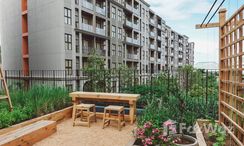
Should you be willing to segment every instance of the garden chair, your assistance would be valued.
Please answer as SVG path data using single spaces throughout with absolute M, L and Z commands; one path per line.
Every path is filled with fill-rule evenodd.
M 110 124 L 110 122 L 111 120 L 119 122 L 118 123 L 118 127 L 119 131 L 121 131 L 121 127 L 124 126 L 125 126 L 125 114 L 124 107 L 122 106 L 116 106 L 110 105 L 104 108 L 103 123 L 103 130 L 107 124 L 108 127 Z
M 95 104 L 86 104 L 80 103 L 82 104 L 75 105 L 73 110 L 75 111 L 73 125 L 74 127 L 76 124 L 87 125 L 89 128 L 90 126 L 90 124 L 92 117 L 96 123 L 96 109 Z M 77 121 L 78 116 L 80 116 L 80 121 Z

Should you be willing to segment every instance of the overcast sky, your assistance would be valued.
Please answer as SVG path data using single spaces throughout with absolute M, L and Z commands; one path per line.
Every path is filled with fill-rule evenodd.
M 218 62 L 218 30 L 217 28 L 198 30 L 195 29 L 195 24 L 198 24 L 202 22 L 204 18 L 211 6 L 214 0 L 145 0 L 151 5 L 151 9 L 153 10 L 166 21 L 166 23 L 179 33 L 184 34 L 190 37 L 190 41 L 195 42 L 195 63 L 200 62 Z M 244 0 L 226 0 L 223 6 L 228 9 L 228 17 L 239 7 L 244 4 Z M 222 1 L 223 0 L 217 0 L 216 6 L 213 10 L 213 13 Z M 213 22 L 218 21 L 218 13 L 212 21 Z

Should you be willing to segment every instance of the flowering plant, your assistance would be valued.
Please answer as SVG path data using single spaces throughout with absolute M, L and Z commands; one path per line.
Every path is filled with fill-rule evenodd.
M 176 141 L 177 140 L 173 139 L 171 135 L 176 133 L 176 127 L 174 126 L 174 122 L 170 120 L 169 120 L 165 122 L 164 123 L 162 128 L 156 128 L 151 122 L 147 122 L 141 127 L 136 129 L 136 138 L 140 140 L 143 145 L 143 146 L 162 145 L 173 145 Z

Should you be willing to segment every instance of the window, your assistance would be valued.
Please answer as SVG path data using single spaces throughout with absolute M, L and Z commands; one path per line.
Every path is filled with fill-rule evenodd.
M 67 34 L 66 32 L 65 37 L 65 49 L 68 50 L 72 50 L 72 35 L 71 34 Z
M 118 39 L 122 39 L 122 28 L 118 28 Z
M 65 24 L 67 24 L 71 25 L 71 9 L 67 8 L 64 8 L 64 18 Z
M 80 51 L 80 46 L 79 37 L 79 33 L 76 33 L 76 53 L 79 53 Z
M 118 56 L 122 57 L 122 46 L 120 44 L 118 47 Z
M 75 4 L 78 5 L 79 5 L 79 0 L 75 0 Z
M 72 60 L 70 59 L 65 59 L 65 74 L 68 75 L 72 75 Z
M 122 21 L 122 11 L 120 10 L 118 10 L 118 21 Z
M 116 8 L 114 7 L 112 7 L 112 18 L 115 19 L 116 19 Z
M 114 43 L 112 46 L 112 56 L 116 56 L 116 45 Z
M 75 27 L 78 28 L 79 26 L 79 9 L 76 8 L 75 11 Z
M 115 38 L 116 36 L 116 27 L 114 26 L 112 26 L 112 37 Z

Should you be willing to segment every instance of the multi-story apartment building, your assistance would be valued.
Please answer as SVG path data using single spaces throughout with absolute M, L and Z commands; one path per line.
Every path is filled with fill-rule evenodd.
M 5 69 L 9 70 L 24 69 L 27 76 L 29 70 L 78 70 L 87 66 L 89 54 L 95 50 L 98 55 L 104 58 L 105 68 L 117 68 L 123 64 L 131 68 L 139 70 L 141 74 L 154 73 L 163 70 L 174 70 L 181 66 L 194 63 L 194 43 L 189 43 L 187 36 L 181 35 L 167 26 L 163 19 L 150 9 L 150 5 L 143 0 L 9 0 L 7 1 L 1 1 L 0 8 L 2 15 L 0 23 L 0 31 L 2 36 L 3 60 L 3 64 Z

